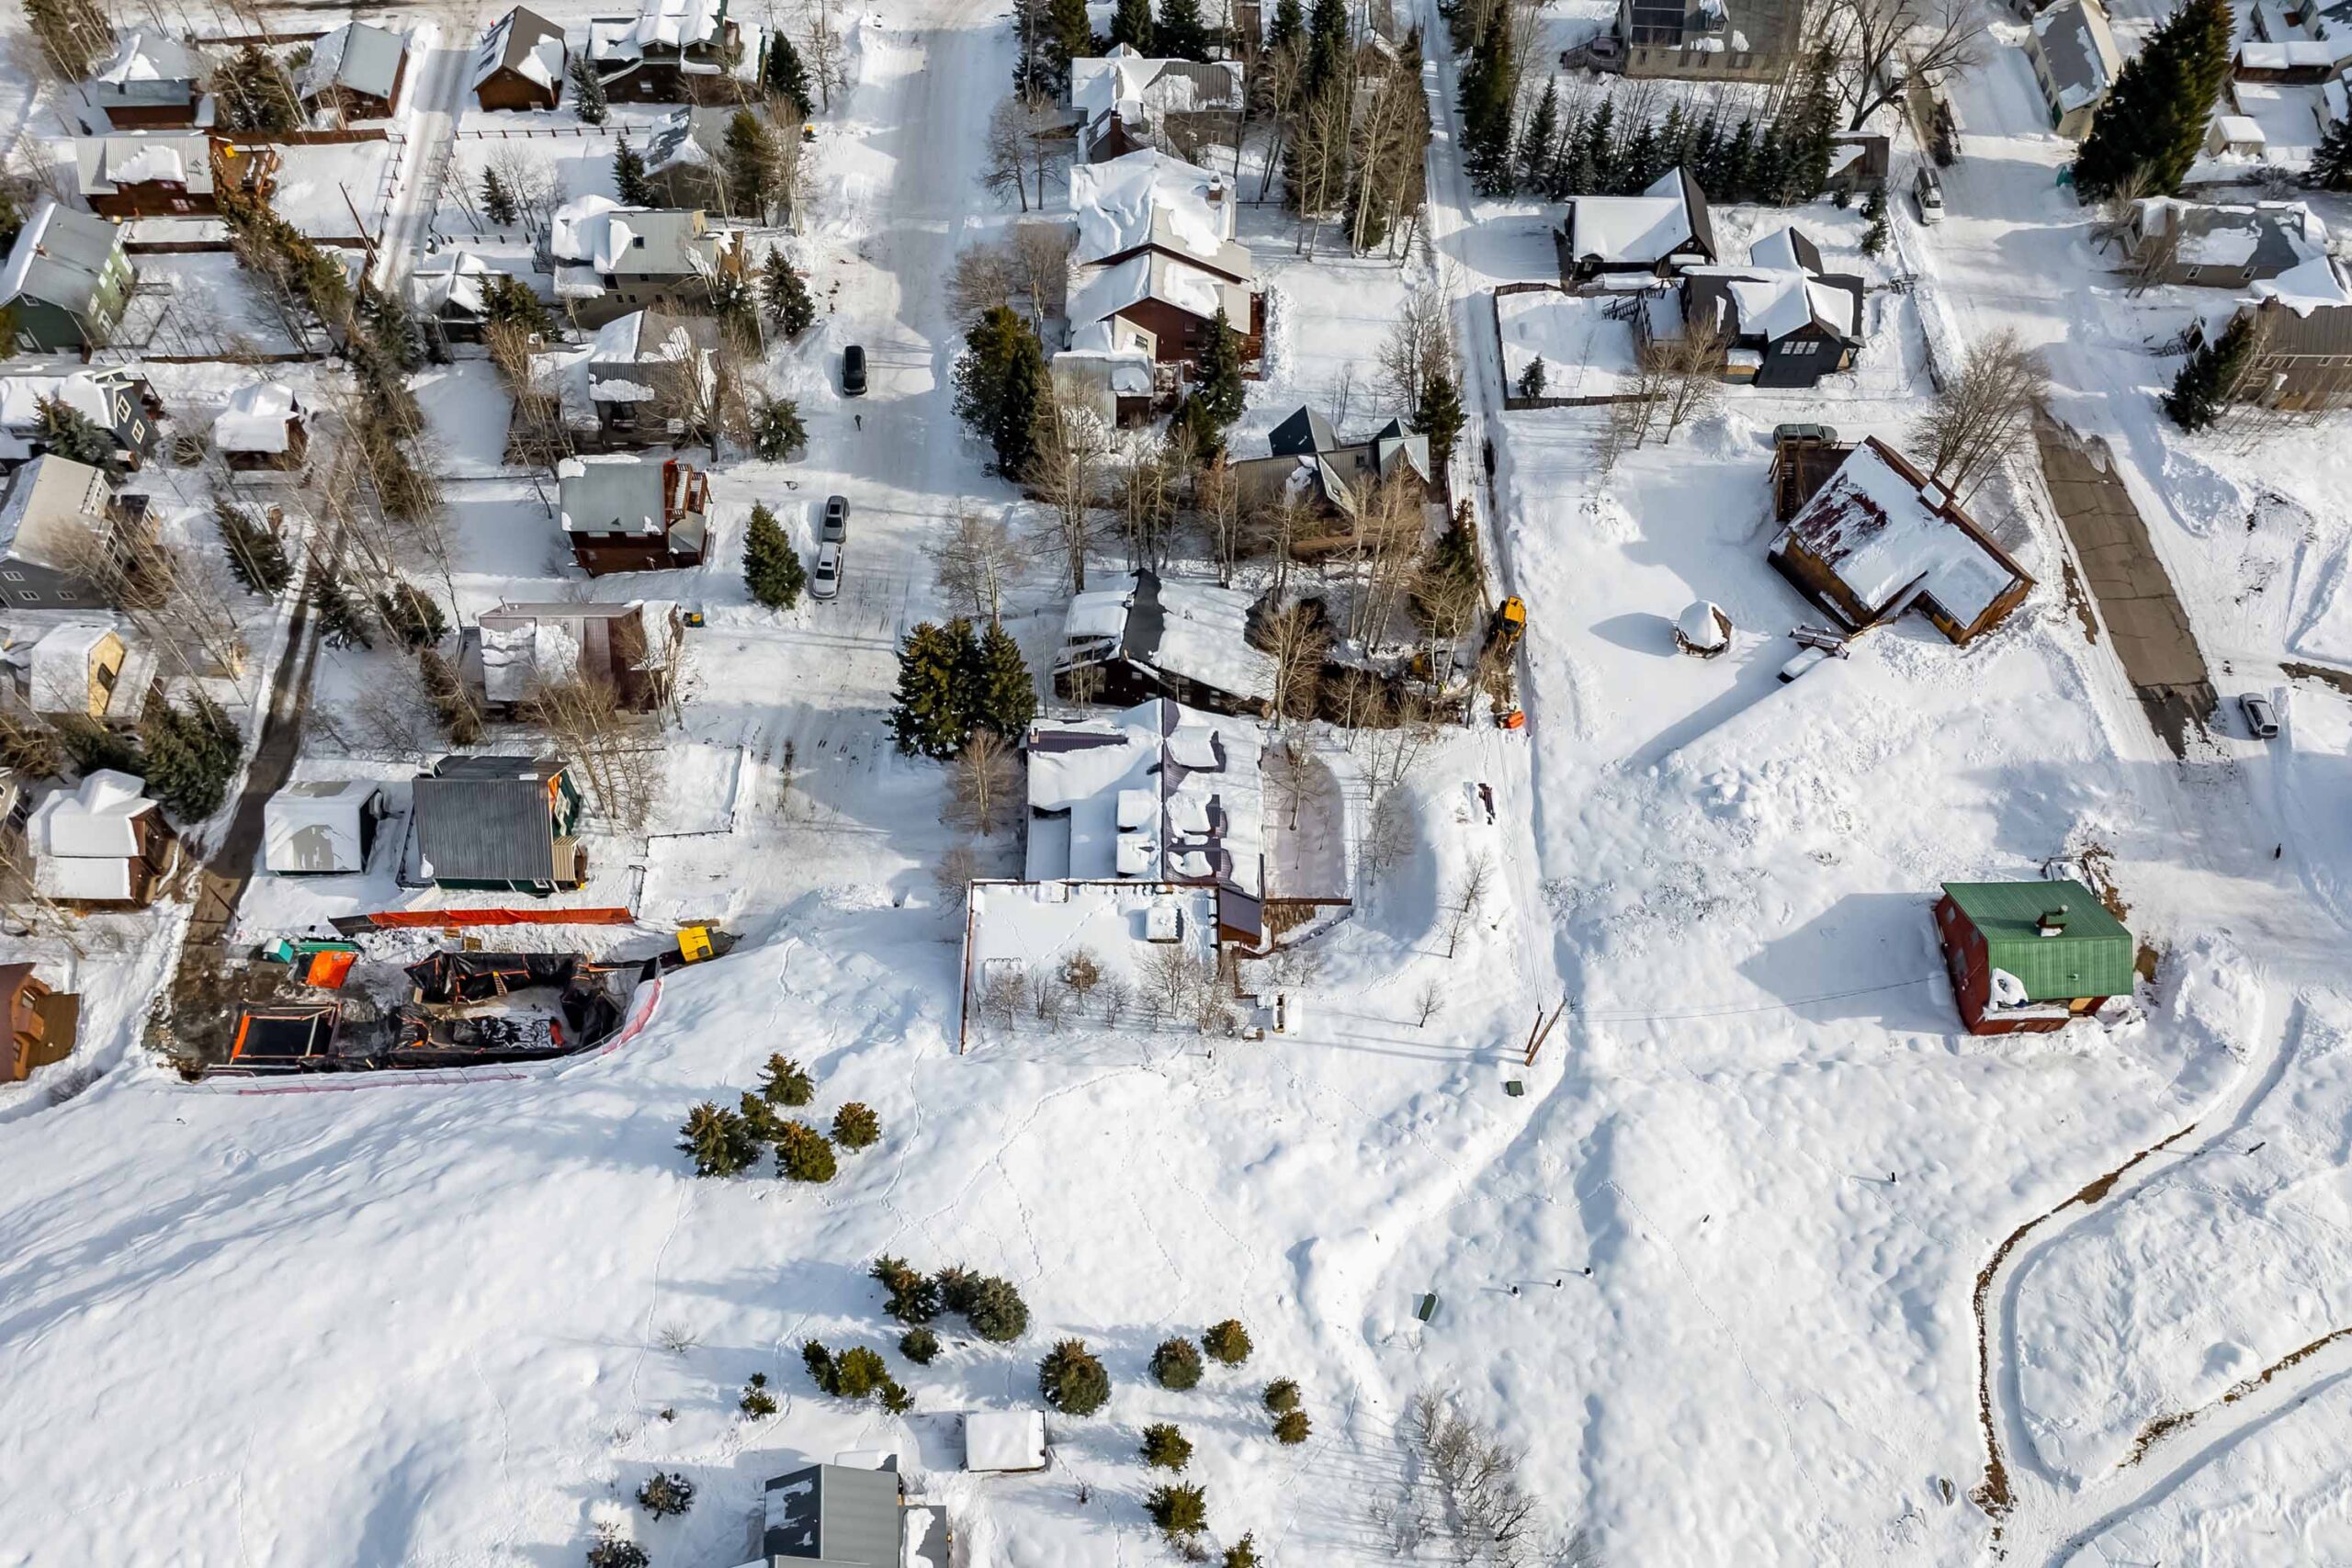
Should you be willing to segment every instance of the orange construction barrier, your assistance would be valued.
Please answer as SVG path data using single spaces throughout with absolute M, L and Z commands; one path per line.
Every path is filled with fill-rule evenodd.
M 479 908 L 372 912 L 365 918 L 374 925 L 390 928 L 453 928 L 457 927 L 547 924 L 627 925 L 634 922 L 634 915 L 626 908 Z

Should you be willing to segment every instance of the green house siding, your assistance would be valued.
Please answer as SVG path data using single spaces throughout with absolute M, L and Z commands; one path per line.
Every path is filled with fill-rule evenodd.
M 20 296 L 8 306 L 16 328 L 16 348 L 39 352 L 62 352 L 81 349 L 92 341 L 78 318 L 47 302 Z
M 2133 987 L 2135 943 L 2130 932 L 2080 882 L 2070 881 L 1944 884 L 1944 891 L 1985 940 L 1988 964 L 2018 977 L 2032 1001 L 2054 1001 L 2090 997 L 2129 996 Z M 2063 908 L 2067 915 L 2064 931 L 2053 937 L 2039 934 L 2040 919 L 2045 911 Z

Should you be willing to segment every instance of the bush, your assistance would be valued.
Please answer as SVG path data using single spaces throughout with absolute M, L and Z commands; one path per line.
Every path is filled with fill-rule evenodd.
M 1141 1456 L 1148 1465 L 1181 1472 L 1188 1465 L 1193 1450 L 1189 1440 L 1183 1438 L 1178 1427 L 1169 1424 L 1154 1424 L 1145 1427 L 1142 1434 Z
M 1108 1401 L 1110 1387 L 1107 1373 L 1101 1361 L 1088 1351 L 1082 1339 L 1069 1338 L 1057 1343 L 1039 1364 L 1040 1393 L 1050 1406 L 1067 1416 L 1082 1416 L 1095 1413 Z
M 1003 1343 L 1019 1338 L 1028 1326 L 1028 1313 L 1024 1303 L 1012 1284 L 999 1277 L 977 1276 L 956 1267 L 943 1270 L 938 1277 L 944 1309 L 965 1317 L 975 1333 L 989 1342 Z
M 741 1115 L 707 1101 L 694 1107 L 683 1127 L 679 1149 L 693 1156 L 697 1177 L 729 1177 L 747 1169 L 761 1155 L 760 1142 Z
M 778 1130 L 775 1144 L 780 1176 L 797 1181 L 818 1184 L 831 1181 L 838 1170 L 832 1143 L 821 1133 L 803 1122 L 786 1122 Z
M 739 1410 L 756 1420 L 776 1414 L 778 1406 L 775 1397 L 766 1389 L 767 1379 L 764 1373 L 756 1372 L 751 1375 L 739 1399 Z
M 1298 1408 L 1301 1402 L 1301 1392 L 1297 1382 L 1288 1379 L 1280 1379 L 1267 1385 L 1262 1397 L 1265 1408 L 1272 1413 L 1279 1414 Z
M 899 1344 L 899 1352 L 908 1359 L 915 1364 L 928 1366 L 936 1359 L 942 1348 L 937 1334 L 926 1327 L 911 1328 L 901 1336 Z
M 650 1559 L 644 1549 L 636 1543 L 620 1538 L 609 1526 L 600 1531 L 598 1540 L 589 1548 L 585 1558 L 587 1568 L 649 1568 Z
M 1212 1325 L 1203 1336 L 1203 1344 L 1208 1354 L 1221 1363 L 1229 1366 L 1238 1366 L 1245 1363 L 1252 1350 L 1251 1341 L 1239 1320 L 1228 1319 Z
M 910 1393 L 894 1380 L 886 1380 L 877 1396 L 879 1402 L 886 1410 L 894 1415 L 904 1415 L 911 1411 L 914 1402 Z
M 771 1103 L 794 1109 L 808 1105 L 813 1097 L 813 1082 L 809 1075 L 795 1061 L 778 1055 L 770 1056 L 763 1071 L 761 1093 Z
M 832 1361 L 832 1382 L 826 1391 L 837 1397 L 854 1400 L 861 1399 L 894 1385 L 880 1354 L 866 1347 L 856 1347 L 841 1353 Z
M 1203 1363 L 1199 1348 L 1187 1338 L 1178 1337 L 1164 1341 L 1155 1348 L 1149 1362 L 1152 1376 L 1162 1387 L 1176 1391 L 1185 1391 L 1196 1387 L 1201 1379 Z
M 657 1519 L 673 1515 L 683 1515 L 690 1509 L 695 1495 L 695 1484 L 688 1478 L 680 1473 L 656 1472 L 645 1481 L 637 1493 L 637 1502 Z
M 833 1389 L 835 1380 L 832 1355 L 821 1342 L 811 1340 L 803 1343 L 800 1350 L 804 1366 L 817 1388 L 829 1393 Z
M 1261 1561 L 1255 1550 L 1253 1534 L 1246 1533 L 1234 1545 L 1228 1548 L 1223 1555 L 1221 1568 L 1260 1568 Z
M 740 1098 L 738 1112 L 752 1138 L 761 1144 L 773 1144 L 780 1134 L 783 1121 L 766 1100 L 754 1093 L 746 1090 Z
M 755 410 L 752 416 L 752 443 L 755 455 L 763 461 L 783 461 L 806 446 L 808 434 L 795 400 L 787 398 L 769 398 Z
M 1311 1423 L 1304 1410 L 1293 1409 L 1279 1416 L 1273 1424 L 1273 1434 L 1279 1441 L 1286 1445 L 1296 1445 L 1306 1441 L 1311 1431 Z
M 864 1150 L 880 1140 L 881 1132 L 878 1117 L 869 1107 L 860 1102 L 848 1102 L 836 1112 L 832 1125 L 831 1135 L 837 1144 L 854 1150 Z
M 870 1268 L 870 1277 L 881 1283 L 888 1293 L 886 1310 L 896 1319 L 911 1326 L 929 1323 L 938 1316 L 941 1305 L 940 1282 L 911 1269 L 903 1259 L 887 1256 L 877 1258 Z
M 1170 1484 L 1159 1486 L 1146 1497 L 1144 1505 L 1147 1513 L 1162 1532 L 1172 1539 L 1189 1538 L 1206 1529 L 1205 1500 L 1204 1488 L 1196 1484 Z

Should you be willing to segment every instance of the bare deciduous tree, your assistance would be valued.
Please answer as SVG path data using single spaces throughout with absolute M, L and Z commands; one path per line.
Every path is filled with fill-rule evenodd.
M 1010 244 L 980 243 L 967 247 L 957 254 L 947 286 L 947 297 L 951 310 L 959 321 L 968 322 L 993 307 L 1010 308 L 1023 288 L 1023 276 Z
M 1219 453 L 1196 477 L 1193 493 L 1195 509 L 1210 535 L 1221 586 L 1231 586 L 1242 540 L 1242 509 L 1239 485 L 1223 453 Z
M 1424 287 L 1408 293 L 1378 353 L 1379 390 L 1387 408 L 1400 417 L 1409 419 L 1417 409 L 1433 374 L 1454 375 L 1456 363 L 1447 297 L 1440 287 Z
M 968 506 L 961 509 L 950 528 L 925 547 L 943 592 L 953 600 L 969 602 L 974 618 L 1000 619 L 1003 594 L 1017 571 L 1024 553 L 1001 517 L 986 516 Z
M 1520 1568 L 1544 1559 L 1539 1551 L 1540 1508 L 1520 1476 L 1520 1456 L 1495 1433 L 1460 1412 L 1452 1395 L 1427 1389 L 1415 1396 L 1405 1425 L 1416 1456 L 1436 1486 L 1443 1510 L 1442 1526 L 1453 1538 L 1457 1562 L 1498 1568 Z
M 985 837 L 991 836 L 1012 810 L 1020 781 L 1011 744 L 990 728 L 977 729 L 953 765 L 949 821 Z
M 849 83 L 846 42 L 833 19 L 831 0 L 815 0 L 802 11 L 799 49 L 810 83 L 820 93 L 820 107 L 829 112 L 834 94 L 847 91 Z
M 1075 243 L 1075 232 L 1062 221 L 1033 220 L 1015 223 L 1008 250 L 1020 291 L 1028 297 L 1033 325 L 1042 326 L 1045 317 L 1062 314 L 1066 305 L 1069 257 Z
M 1275 666 L 1273 705 L 1278 724 L 1312 719 L 1317 710 L 1323 659 L 1329 644 L 1328 628 L 1311 608 L 1302 601 L 1277 611 L 1267 622 L 1266 644 Z
M 580 764 L 593 797 L 606 818 L 626 830 L 640 829 L 650 818 L 663 783 L 662 764 L 665 752 L 660 741 L 621 708 L 616 692 L 610 682 L 586 676 L 537 684 L 526 706 L 530 718 L 548 732 L 565 755 Z
M 1859 130 L 1880 107 L 1903 96 L 1915 81 L 1931 89 L 1954 73 L 1980 62 L 1986 29 L 1978 9 L 1967 0 L 1838 0 L 1830 12 L 1834 50 L 1849 67 L 1844 94 L 1851 108 L 1849 130 Z
M 1445 1000 L 1444 991 L 1437 980 L 1432 979 L 1424 983 L 1415 994 L 1412 1003 L 1417 1028 L 1425 1028 L 1433 1017 L 1442 1010 Z
M 1106 436 L 1094 414 L 1078 399 L 1057 399 L 1037 422 L 1040 438 L 1029 478 L 1030 486 L 1049 508 L 1054 536 L 1064 559 L 1066 580 L 1074 592 L 1085 591 L 1085 558 L 1091 536 L 1102 455 L 1107 446 Z
M 1484 908 L 1490 889 L 1493 873 L 1491 857 L 1483 850 L 1473 856 L 1455 883 L 1448 907 L 1450 916 L 1447 927 L 1447 958 L 1454 956 L 1461 938 Z
M 978 859 L 970 843 L 958 841 L 944 851 L 933 871 L 933 881 L 944 901 L 960 908 L 966 899 L 970 885 L 979 874 Z
M 1017 94 L 1001 100 L 992 111 L 985 137 L 981 185 L 1001 199 L 1008 190 L 1016 197 L 1023 213 L 1045 206 L 1047 177 L 1065 157 L 1069 143 L 1059 134 L 1059 115 L 1051 101 L 1039 94 Z
M 1720 330 L 1690 324 L 1660 350 L 1666 379 L 1661 409 L 1665 423 L 1662 440 L 1669 441 L 1681 425 L 1705 415 L 1720 400 L 1723 372 L 1728 344 Z
M 2050 377 L 2040 354 L 2023 346 L 2013 329 L 2005 328 L 1971 346 L 1957 375 L 1951 378 L 1912 433 L 1915 448 L 1923 454 L 1931 479 L 1963 497 L 2030 437 L 2032 416 L 2047 397 Z
M 1007 1028 L 1014 1025 L 1024 998 L 1025 989 L 1022 976 L 1016 966 L 1007 964 L 989 974 L 982 982 L 975 1000 L 975 1009 L 983 1019 Z

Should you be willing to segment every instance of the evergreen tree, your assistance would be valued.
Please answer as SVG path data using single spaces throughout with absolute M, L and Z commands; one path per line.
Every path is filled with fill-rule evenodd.
M 1525 367 L 1516 384 L 1517 394 L 1521 398 L 1534 399 L 1543 397 L 1548 379 L 1548 371 L 1544 361 L 1539 354 Z
M 1178 1392 L 1188 1391 L 1199 1385 L 1203 1369 L 1201 1351 L 1190 1339 L 1179 1337 L 1163 1341 L 1155 1349 L 1150 1359 L 1149 1369 L 1155 1381 L 1164 1388 Z
M 1694 178 L 1702 190 L 1714 191 L 1725 189 L 1721 178 L 1724 140 L 1718 108 L 1711 107 L 1706 118 L 1698 125 L 1691 136 L 1687 160 Z
M 263 132 L 292 130 L 300 127 L 304 116 L 291 80 L 283 65 L 257 44 L 247 44 L 214 69 L 213 87 L 216 118 L 222 128 L 233 131 Z
M 1154 29 L 1158 50 L 1163 57 L 1206 62 L 1213 36 L 1203 16 L 1200 0 L 1160 0 L 1159 13 Z
M 119 479 L 124 469 L 117 456 L 119 446 L 112 433 L 59 398 L 43 398 L 39 400 L 33 438 L 48 452 L 106 472 L 109 478 Z
M 466 747 L 480 741 L 483 715 L 466 688 L 454 665 L 436 649 L 427 648 L 420 652 L 418 660 L 421 679 L 429 703 L 443 731 L 453 745 Z
M 1718 186 L 1703 186 L 1726 202 L 1748 200 L 1753 188 L 1753 164 L 1756 152 L 1757 127 L 1752 117 L 1744 117 L 1730 137 L 1725 140 L 1719 158 Z
M 1826 48 L 1806 61 L 1797 90 L 1785 104 L 1774 129 L 1779 146 L 1776 159 L 1757 161 L 1758 174 L 1777 169 L 1776 187 L 1763 194 L 1777 204 L 1789 205 L 1809 201 L 1817 196 L 1826 184 L 1838 122 L 1838 102 L 1834 82 L 1838 62 Z
M 1096 1412 L 1108 1401 L 1110 1387 L 1107 1372 L 1100 1360 L 1088 1351 L 1082 1339 L 1071 1338 L 1058 1341 L 1039 1364 L 1039 1385 L 1042 1397 L 1049 1406 L 1069 1416 L 1087 1416 Z
M 1108 37 L 1113 47 L 1124 44 L 1147 56 L 1154 54 L 1154 27 L 1149 0 L 1117 0 Z
M 1470 62 L 1460 75 L 1458 102 L 1463 126 L 1464 167 L 1478 193 L 1488 196 L 1508 194 L 1513 180 L 1512 119 L 1518 64 L 1512 55 L 1511 29 L 1498 15 L 1476 41 Z
M 967 333 L 967 348 L 955 366 L 956 412 L 972 429 L 990 440 L 998 473 L 1017 480 L 1025 471 L 1035 451 L 1035 423 L 1047 383 L 1046 364 L 1037 334 L 1024 319 L 1006 306 L 989 307 Z
M 1145 1498 L 1144 1505 L 1147 1514 L 1167 1537 L 1180 1540 L 1197 1535 L 1206 1529 L 1204 1488 L 1195 1484 L 1171 1484 L 1159 1485 Z
M 1086 0 L 1048 0 L 1046 22 L 1045 53 L 1058 89 L 1067 90 L 1069 82 L 1071 61 L 1093 54 L 1094 42 Z
M 1457 389 L 1451 375 L 1442 369 L 1430 371 L 1413 417 L 1414 427 L 1427 436 L 1433 470 L 1441 473 L 1446 468 L 1465 421 Z
M 483 285 L 483 317 L 486 324 L 513 323 L 544 342 L 553 342 L 558 333 L 548 310 L 528 285 L 511 275 L 493 274 Z
M 1208 1355 L 1226 1366 L 1238 1366 L 1246 1362 L 1253 1348 L 1244 1325 L 1238 1319 L 1227 1319 L 1212 1325 L 1203 1335 L 1203 1346 Z
M 1860 248 L 1865 254 L 1876 256 L 1883 252 L 1890 239 L 1888 204 L 1883 189 L 1872 189 L 1866 197 L 1862 211 L 1868 224 L 1860 243 Z
M 1307 21 L 1306 51 L 1300 80 L 1300 102 L 1313 101 L 1329 85 L 1340 81 L 1345 73 L 1350 50 L 1350 29 L 1344 0 L 1315 0 Z
M 966 1318 L 972 1330 L 983 1338 L 997 1343 L 1010 1342 L 1024 1333 L 1028 1324 L 1028 1309 L 1013 1285 L 1000 1277 L 976 1275 L 959 1268 L 944 1269 L 937 1277 L 944 1308 Z
M 338 570 L 314 559 L 310 580 L 311 612 L 319 618 L 322 634 L 331 647 L 371 649 L 373 644 L 363 608 L 342 581 Z
M 619 138 L 613 164 L 613 174 L 619 201 L 626 207 L 652 207 L 658 205 L 654 192 L 648 182 L 645 159 L 624 133 Z
M 437 645 L 447 633 L 447 621 L 432 597 L 406 580 L 394 576 L 385 590 L 375 595 L 375 602 L 384 625 L 406 650 L 416 651 Z
M 1614 172 L 1615 192 L 1621 195 L 1638 195 L 1657 181 L 1663 170 L 1657 128 L 1645 118 L 1626 141 Z
M 292 576 L 291 567 L 277 538 L 241 504 L 220 499 L 214 503 L 215 523 L 222 537 L 231 572 L 247 591 L 270 598 L 284 589 Z
M 1302 1399 L 1299 1386 L 1294 1379 L 1280 1379 L 1267 1385 L 1262 1396 L 1262 1404 L 1269 1412 L 1278 1415 L 1299 1407 Z
M 585 1558 L 586 1568 L 650 1568 L 650 1556 L 642 1546 L 619 1536 L 615 1526 L 601 1526 L 597 1540 L 590 1546 Z
M 812 323 L 815 313 L 813 300 L 799 272 L 791 265 L 781 245 L 770 248 L 763 263 L 761 284 L 762 299 L 773 325 L 787 338 L 796 338 Z
M 498 170 L 493 167 L 484 169 L 481 196 L 485 214 L 494 227 L 513 226 L 519 220 L 519 203 Z
M 697 1177 L 733 1176 L 750 1168 L 762 1153 L 759 1141 L 741 1116 L 707 1100 L 694 1107 L 682 1129 L 679 1149 L 694 1158 Z
M 899 1351 L 907 1359 L 919 1365 L 929 1365 L 935 1359 L 942 1347 L 936 1333 L 928 1328 L 913 1328 L 902 1335 L 899 1341 Z
M 576 117 L 585 124 L 598 126 L 605 122 L 608 111 L 607 96 L 594 61 L 584 51 L 573 56 L 568 73 L 572 91 L 572 108 Z
M 2352 115 L 2338 118 L 2326 131 L 2313 156 L 2307 177 L 2308 183 L 2319 188 L 2334 191 L 2352 190 Z
M 883 1286 L 888 1293 L 887 1310 L 892 1317 L 911 1326 L 919 1326 L 935 1320 L 942 1308 L 942 1293 L 937 1280 L 922 1274 L 897 1257 L 884 1256 L 876 1258 L 869 1269 L 869 1276 Z
M 973 651 L 972 672 L 962 693 L 968 705 L 970 726 L 988 728 L 1010 741 L 1019 743 L 1038 710 L 1035 682 L 1015 639 L 999 622 L 991 621 L 980 633 Z
M 944 626 L 925 622 L 909 632 L 899 652 L 899 673 L 890 721 L 899 750 L 944 761 L 960 751 L 968 737 L 967 708 L 958 689 L 958 663 L 969 663 L 966 650 L 972 641 L 969 623 L 959 618 Z
M 755 502 L 748 528 L 744 569 L 745 581 L 754 600 L 766 608 L 788 610 L 795 607 L 806 583 L 805 567 L 779 522 L 764 502 Z
M 1169 441 L 1171 449 L 1182 455 L 1194 471 L 1204 468 L 1225 453 L 1225 431 L 1211 412 L 1209 405 L 1196 394 L 1181 402 L 1170 425 Z
M 771 1105 L 791 1108 L 806 1107 L 813 1098 L 813 1079 L 797 1061 L 778 1055 L 772 1055 L 763 1069 L 761 1095 Z
M 773 1145 L 780 1134 L 783 1121 L 767 1102 L 756 1093 L 746 1091 L 740 1096 L 738 1111 L 755 1140 L 763 1145 Z
M 755 1371 L 750 1377 L 739 1400 L 739 1410 L 754 1419 L 763 1419 L 777 1413 L 777 1402 L 766 1386 L 768 1381 L 764 1373 Z M 804 1346 L 804 1360 L 809 1347 Z M 823 1348 L 819 1346 L 815 1348 L 821 1353 Z
M 0 254 L 13 248 L 16 239 L 21 231 L 25 219 L 24 212 L 14 192 L 0 185 Z
M 2228 73 L 2233 22 L 2227 0 L 2186 0 L 2119 73 L 2073 165 L 2077 193 L 2087 198 L 2103 197 L 2128 186 L 2146 195 L 2177 195 L 2199 150 L 2215 97 Z
M 728 181 L 728 199 L 731 212 L 763 221 L 780 191 L 782 161 L 770 130 L 751 109 L 739 109 L 729 121 L 725 133 L 721 159 Z
M 364 276 L 357 288 L 356 308 L 382 373 L 409 373 L 420 367 L 425 360 L 425 344 L 413 315 L 404 304 Z
M 1614 100 L 1604 100 L 1587 120 L 1573 172 L 1575 194 L 1604 194 L 1615 188 Z
M 882 1134 L 878 1116 L 868 1105 L 854 1101 L 845 1103 L 836 1111 L 831 1134 L 837 1145 L 854 1151 L 861 1151 L 877 1143 Z
M 1219 1568 L 1261 1568 L 1261 1562 L 1254 1546 L 1254 1533 L 1246 1531 L 1239 1540 L 1225 1551 Z
M 2185 430 L 2197 431 L 2213 424 L 2238 389 L 2255 350 L 2255 322 L 2251 313 L 2241 309 L 2218 338 L 2199 344 L 2177 377 L 2172 391 L 2164 399 L 2165 412 Z
M 795 401 L 789 398 L 772 397 L 764 399 L 752 415 L 753 454 L 764 461 L 782 461 L 807 446 L 807 431 Z
M 804 1122 L 793 1121 L 782 1124 L 775 1144 L 779 1177 L 800 1182 L 818 1184 L 829 1182 L 838 1171 L 832 1145 L 823 1134 Z
M 1661 171 L 1683 167 L 1689 160 L 1694 138 L 1694 130 L 1682 102 L 1678 100 L 1671 104 L 1657 133 L 1657 155 Z
M 671 1516 L 684 1516 L 691 1507 L 696 1492 L 695 1483 L 681 1473 L 656 1472 L 641 1484 L 636 1495 L 639 1504 L 657 1519 Z
M 1293 1409 L 1279 1416 L 1272 1424 L 1272 1433 L 1281 1443 L 1293 1446 L 1304 1443 L 1311 1433 L 1311 1422 L 1304 1410 Z
M 1306 33 L 1304 10 L 1300 0 L 1277 0 L 1265 37 L 1266 51 L 1270 54 L 1289 48 L 1296 48 L 1303 44 Z
M 1523 188 L 1539 191 L 1545 183 L 1546 172 L 1556 152 L 1559 109 L 1556 78 L 1547 76 L 1535 107 L 1521 135 L 1519 151 L 1520 182 Z
M 1190 397 L 1204 403 L 1204 413 L 1220 429 L 1232 425 L 1243 412 L 1246 396 L 1241 354 L 1242 341 L 1220 304 L 1214 315 L 1209 341 L 1204 347 L 1199 378 Z
M 795 113 L 806 121 L 812 114 L 814 103 L 803 62 L 788 36 L 781 28 L 772 29 L 763 71 L 763 81 L 768 90 L 792 105 Z
M 854 1400 L 865 1398 L 888 1385 L 890 1381 L 887 1366 L 877 1352 L 866 1347 L 855 1347 L 841 1353 L 833 1359 L 831 1381 L 825 1391 L 838 1397 Z
M 1148 1426 L 1143 1429 L 1140 1456 L 1148 1465 L 1181 1472 L 1189 1463 L 1193 1448 L 1174 1425 L 1161 1423 Z
M 220 808 L 242 752 L 240 733 L 217 705 L 199 692 L 190 701 L 153 703 L 148 706 L 139 732 L 145 755 L 143 773 L 148 795 L 187 822 L 202 821 Z

